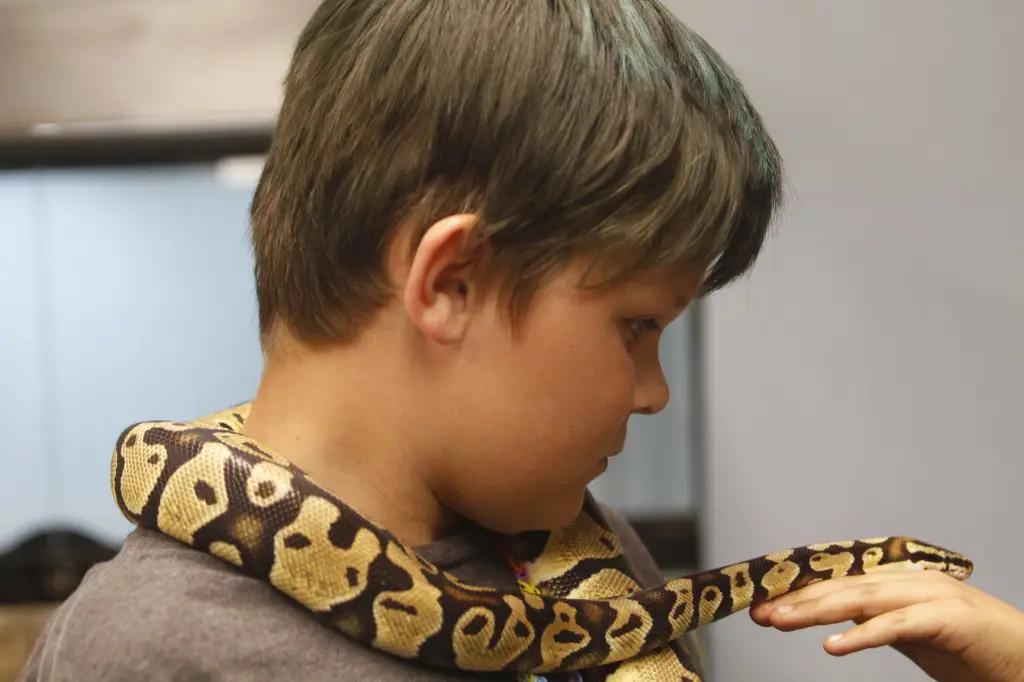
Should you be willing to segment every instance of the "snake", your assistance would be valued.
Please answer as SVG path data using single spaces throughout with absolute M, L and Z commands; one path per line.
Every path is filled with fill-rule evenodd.
M 641 589 L 631 573 L 622 548 L 589 491 L 577 519 L 564 529 L 528 532 L 509 540 L 530 580 L 531 589 L 500 589 L 467 583 L 429 563 L 397 537 L 333 495 L 287 459 L 243 433 L 251 402 L 244 402 L 191 422 L 149 421 L 132 424 L 119 434 L 111 460 L 110 486 L 120 511 L 132 524 L 158 532 L 215 557 L 274 587 L 344 636 L 380 652 L 442 670 L 554 676 L 586 673 L 589 680 L 703 680 L 681 639 L 686 634 L 764 600 L 772 599 L 819 581 L 911 566 L 940 571 L 962 581 L 972 575 L 973 563 L 961 554 L 909 537 L 895 536 L 805 545 L 672 579 L 658 586 Z

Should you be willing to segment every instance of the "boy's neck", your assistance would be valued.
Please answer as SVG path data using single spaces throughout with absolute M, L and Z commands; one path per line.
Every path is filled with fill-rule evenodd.
M 440 504 L 430 485 L 429 473 L 419 464 L 429 460 L 414 449 L 423 443 L 408 412 L 409 402 L 394 393 L 395 382 L 372 375 L 378 365 L 365 355 L 373 349 L 329 349 L 294 353 L 268 359 L 244 432 L 301 469 L 320 485 L 371 521 L 386 529 L 413 548 L 452 534 L 461 520 Z

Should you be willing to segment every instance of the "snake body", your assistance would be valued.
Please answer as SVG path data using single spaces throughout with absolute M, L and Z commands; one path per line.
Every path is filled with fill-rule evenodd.
M 966 580 L 974 566 L 962 555 L 911 538 L 889 537 L 801 546 L 672 580 L 658 587 L 642 590 L 630 575 L 622 549 L 593 500 L 588 497 L 582 513 L 568 529 L 523 535 L 520 556 L 536 589 L 517 592 L 470 585 L 424 561 L 410 548 L 318 485 L 294 465 L 241 432 L 250 404 L 243 404 L 194 422 L 147 421 L 128 427 L 118 439 L 111 464 L 111 488 L 120 509 L 131 522 L 162 533 L 230 563 L 253 576 L 266 581 L 348 637 L 386 653 L 442 669 L 550 673 L 587 669 L 596 679 L 700 680 L 686 651 L 677 641 L 686 633 L 768 598 L 773 598 L 817 581 L 915 563 Z

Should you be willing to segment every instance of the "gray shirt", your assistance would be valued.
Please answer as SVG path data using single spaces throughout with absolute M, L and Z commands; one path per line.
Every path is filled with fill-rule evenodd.
M 151 531 L 136 529 L 127 538 L 115 559 L 92 568 L 78 589 L 51 617 L 21 674 L 19 682 L 138 682 L 142 680 L 194 682 L 262 682 L 266 681 L 325 682 L 375 680 L 408 680 L 414 682 L 513 679 L 508 675 L 463 674 L 430 670 L 376 651 L 344 638 L 263 581 L 252 579 L 225 562 Z M 422 557 L 469 583 L 517 589 L 511 570 L 480 529 L 475 529 L 416 549 Z M 633 530 L 620 516 L 605 508 L 609 522 L 619 538 L 639 582 L 646 587 L 663 582 L 657 566 Z

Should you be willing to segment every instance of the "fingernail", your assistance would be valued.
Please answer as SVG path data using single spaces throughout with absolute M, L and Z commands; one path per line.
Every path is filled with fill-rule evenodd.
M 784 615 L 793 611 L 793 606 L 789 605 L 780 605 L 773 608 L 773 611 L 781 615 Z
M 839 634 L 835 634 L 830 636 L 827 641 L 831 643 L 834 643 L 839 641 L 845 636 L 841 633 Z

